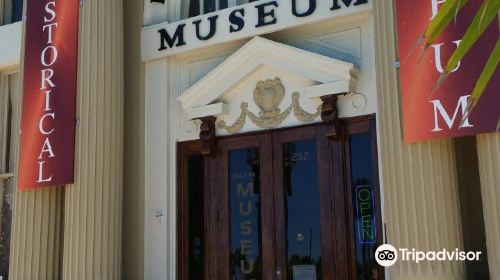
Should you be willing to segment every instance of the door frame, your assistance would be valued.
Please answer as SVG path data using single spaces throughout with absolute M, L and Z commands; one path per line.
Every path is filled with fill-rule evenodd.
M 355 227 L 352 194 L 350 187 L 352 183 L 351 176 L 351 167 L 349 143 L 349 135 L 369 132 L 371 136 L 373 171 L 373 178 L 375 201 L 375 214 L 377 221 L 377 246 L 383 243 L 383 231 L 381 216 L 381 198 L 379 182 L 378 154 L 375 115 L 364 116 L 342 119 L 342 132 L 339 141 L 328 140 L 329 145 L 336 145 L 334 157 L 338 157 L 340 164 L 336 165 L 330 165 L 331 170 L 329 176 L 343 179 L 339 182 L 328 181 L 327 176 L 319 176 L 319 184 L 322 185 L 326 182 L 333 182 L 334 186 L 333 195 L 336 199 L 337 203 L 332 204 L 333 213 L 344 213 L 346 217 L 340 217 L 345 223 L 338 222 L 332 225 L 332 237 L 338 241 L 333 242 L 334 250 L 348 252 L 348 255 L 341 255 L 340 265 L 335 268 L 338 275 L 346 275 L 345 279 L 356 279 L 357 270 L 356 257 Z M 189 224 L 188 213 L 189 213 L 186 166 L 188 157 L 202 154 L 202 144 L 200 140 L 194 140 L 177 143 L 177 205 L 177 238 L 177 276 L 178 280 L 189 280 Z M 221 272 L 213 272 L 219 265 L 218 257 L 212 248 L 219 248 L 220 244 L 214 243 L 215 238 L 211 238 L 210 230 L 214 228 L 217 223 L 213 224 L 210 215 L 209 201 L 213 198 L 219 200 L 228 200 L 226 189 L 224 198 L 218 197 L 212 197 L 214 193 L 208 186 L 216 184 L 222 178 L 216 178 L 212 176 L 217 168 L 223 167 L 216 164 L 207 164 L 211 157 L 205 157 L 204 169 L 206 174 L 204 179 L 205 205 L 204 225 L 205 233 L 205 243 L 207 248 L 204 252 L 205 264 L 205 273 L 206 279 L 217 279 Z M 322 122 L 308 125 L 276 129 L 268 131 L 259 131 L 235 135 L 217 137 L 217 143 L 228 141 L 234 142 L 236 147 L 242 138 L 257 137 L 267 135 L 271 132 L 285 135 L 289 131 L 311 127 L 319 126 L 318 131 L 325 131 L 325 136 L 331 127 Z M 378 266 L 373 272 L 377 279 L 384 279 L 384 270 Z M 223 232 L 223 235 L 229 238 L 229 232 Z M 223 207 L 224 211 L 228 211 L 228 207 Z M 224 213 L 227 218 L 229 213 Z

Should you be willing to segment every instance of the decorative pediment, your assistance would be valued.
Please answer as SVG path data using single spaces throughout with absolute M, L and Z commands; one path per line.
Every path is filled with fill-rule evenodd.
M 311 98 L 320 98 L 327 95 L 343 94 L 353 92 L 356 86 L 359 72 L 352 63 L 345 62 L 259 37 L 255 37 L 242 47 L 195 84 L 184 92 L 178 99 L 190 119 L 195 119 L 210 116 L 216 116 L 227 112 L 227 108 L 223 102 L 224 96 L 248 77 L 263 68 L 272 68 L 277 74 L 286 73 L 307 79 L 315 83 L 299 94 L 304 94 Z M 272 102 L 268 104 L 275 106 Z

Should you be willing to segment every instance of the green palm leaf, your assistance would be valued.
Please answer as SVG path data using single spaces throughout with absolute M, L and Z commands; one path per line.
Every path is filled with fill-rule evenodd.
M 463 8 L 468 1 L 469 0 L 447 0 L 443 5 L 434 19 L 430 22 L 423 35 L 423 37 L 427 39 L 426 44 L 426 48 L 430 47 L 444 30 L 456 16 L 459 10 Z
M 479 37 L 483 34 L 492 21 L 498 17 L 498 13 L 500 9 L 500 0 L 485 0 L 468 29 L 461 42 L 449 60 L 445 70 L 445 75 L 451 73 L 451 71 L 457 67 L 459 63 L 468 52 L 474 44 L 478 41 Z
M 448 61 L 444 71 L 439 78 L 431 94 L 433 95 L 451 72 L 455 69 L 464 57 L 476 43 L 490 25 L 500 14 L 500 0 L 483 0 L 483 3 L 466 32 L 459 45 Z M 421 58 L 429 46 L 433 44 L 445 29 L 457 15 L 460 10 L 467 4 L 468 0 L 447 0 L 442 6 L 435 18 L 431 21 L 422 35 L 417 42 L 415 48 L 425 39 L 426 43 L 421 56 Z M 489 82 L 500 64 L 500 38 L 497 42 L 493 51 L 471 94 L 466 111 L 461 122 L 461 126 L 469 116 L 483 94 Z M 500 129 L 500 118 L 497 127 L 498 132 Z
M 467 30 L 461 42 L 448 61 L 447 65 L 437 81 L 435 86 L 431 93 L 431 98 L 450 74 L 458 65 L 463 58 L 486 30 L 492 22 L 492 21 L 498 17 L 498 13 L 500 9 L 500 0 L 485 0 Z
M 489 82 L 497 69 L 498 65 L 500 62 L 500 38 L 497 42 L 495 47 L 479 79 L 476 84 L 474 89 L 471 94 L 471 99 L 470 97 L 466 111 L 463 117 L 460 126 L 463 124 L 477 104 L 478 101 L 484 92 Z
M 468 1 L 469 0 L 447 0 L 440 9 L 438 14 L 431 21 L 424 32 L 421 36 L 417 41 L 412 51 L 410 51 L 410 55 L 425 39 L 425 45 L 422 50 L 419 56 L 419 62 L 422 58 L 428 48 L 436 41 L 439 36 L 455 17 L 459 10 L 463 8 Z

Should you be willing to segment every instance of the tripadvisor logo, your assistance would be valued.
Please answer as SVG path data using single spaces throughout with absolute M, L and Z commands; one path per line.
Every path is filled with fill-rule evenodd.
M 389 244 L 385 244 L 378 247 L 375 253 L 375 258 L 378 264 L 385 267 L 389 267 L 393 265 L 397 262 L 398 258 L 398 253 L 395 247 Z
M 424 261 L 480 261 L 482 252 L 478 251 L 460 251 L 459 249 L 451 250 L 443 249 L 439 251 L 421 251 L 414 249 L 409 249 L 403 248 L 397 249 L 393 246 L 389 244 L 385 244 L 378 247 L 375 253 L 375 258 L 378 264 L 385 267 L 389 267 L 395 264 L 398 260 L 403 261 L 408 261 L 417 263 Z

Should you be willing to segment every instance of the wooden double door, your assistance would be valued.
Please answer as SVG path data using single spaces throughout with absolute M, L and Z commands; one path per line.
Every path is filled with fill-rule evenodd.
M 179 199 L 184 211 L 180 210 L 179 244 L 179 279 L 257 280 L 264 279 L 291 280 L 296 279 L 354 279 L 356 260 L 354 250 L 352 226 L 351 196 L 346 183 L 346 154 L 343 142 L 330 140 L 328 136 L 334 129 L 331 125 L 318 125 L 238 136 L 217 138 L 216 153 L 209 157 L 198 157 L 198 164 L 188 163 L 189 154 L 196 154 L 200 144 L 180 146 L 181 160 L 180 165 L 185 170 L 191 168 L 190 173 L 181 171 Z M 200 171 L 192 171 L 194 165 Z
M 210 195 L 209 225 L 212 238 L 208 242 L 210 255 L 207 268 L 211 279 L 338 279 L 334 275 L 347 275 L 348 263 L 347 255 L 346 238 L 344 194 L 342 178 L 342 156 L 340 144 L 328 139 L 327 135 L 332 129 L 326 126 L 312 126 L 295 129 L 262 133 L 218 140 L 216 156 L 208 160 L 209 176 L 208 184 Z

